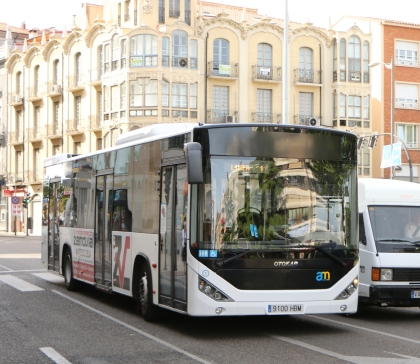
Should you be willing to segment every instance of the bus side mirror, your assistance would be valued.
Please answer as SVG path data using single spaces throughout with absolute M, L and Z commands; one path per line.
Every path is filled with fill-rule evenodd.
M 199 184 L 203 183 L 202 158 L 202 147 L 200 143 L 195 142 L 191 142 L 184 145 L 184 153 L 186 158 L 187 172 L 187 182 L 190 184 Z

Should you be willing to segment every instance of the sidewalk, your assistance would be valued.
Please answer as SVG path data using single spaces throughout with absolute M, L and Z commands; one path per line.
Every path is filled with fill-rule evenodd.
M 35 235 L 29 234 L 27 237 L 26 232 L 16 232 L 16 236 L 14 232 L 12 232 L 0 231 L 0 236 L 15 237 L 20 238 L 29 237 L 37 237 L 41 238 L 41 235 Z

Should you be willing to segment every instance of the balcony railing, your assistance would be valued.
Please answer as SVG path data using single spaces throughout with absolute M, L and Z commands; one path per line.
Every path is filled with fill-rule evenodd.
M 158 55 L 149 55 L 147 56 L 138 55 L 134 56 L 130 56 L 130 66 L 131 68 L 144 67 L 157 67 L 158 63 Z
M 51 97 L 57 96 L 62 94 L 62 91 L 61 80 L 56 80 L 58 81 L 51 81 L 46 84 L 47 94 L 50 98 Z
M 75 75 L 69 76 L 67 77 L 68 83 L 68 87 L 69 91 L 77 91 L 83 89 L 85 86 L 85 75 L 83 74 L 81 74 L 77 76 Z
M 237 117 L 238 112 L 234 110 L 224 110 L 211 109 L 207 110 L 207 123 L 224 123 L 239 122 L 238 118 Z
M 37 168 L 33 170 L 25 170 L 24 173 L 24 181 L 29 183 L 33 183 L 40 182 L 43 180 L 43 171 L 41 168 Z
M 47 125 L 47 138 L 52 139 L 61 138 L 62 136 L 62 126 L 63 125 L 56 123 L 55 124 Z
M 304 125 L 311 126 L 310 120 L 313 119 L 317 120 L 316 121 L 316 126 L 320 126 L 321 124 L 321 118 L 320 116 L 306 115 L 294 115 L 294 123 L 300 125 Z
M 85 120 L 82 118 L 78 120 L 76 119 L 71 119 L 66 122 L 66 134 L 70 135 L 74 135 L 81 134 L 85 131 Z
M 27 91 L 28 93 L 28 100 L 31 101 L 36 101 L 42 99 L 43 95 L 43 87 L 39 86 L 35 87 L 29 87 Z
M 396 65 L 409 66 L 418 67 L 419 65 L 419 61 L 416 59 L 409 59 L 400 57 L 396 57 Z
M 256 112 L 252 112 L 251 115 L 252 122 L 259 123 L 281 123 L 282 121 L 282 117 L 280 113 L 276 113 Z
M 353 82 L 361 82 L 362 74 L 360 71 L 349 71 L 348 76 L 348 81 Z
M 169 17 L 179 18 L 180 16 L 180 10 L 178 9 L 174 9 L 176 10 L 169 10 Z
M 238 78 L 239 64 L 237 63 L 226 63 L 216 62 L 210 61 L 211 62 L 208 62 L 207 72 L 207 76 L 210 77 L 235 78 Z
M 401 108 L 418 109 L 419 105 L 418 100 L 416 99 L 412 99 L 396 98 L 396 101 L 395 106 Z
M 21 130 L 19 131 L 13 131 L 9 132 L 9 143 L 12 144 L 19 144 L 23 143 L 23 131 Z
M 31 141 L 38 141 L 43 139 L 44 135 L 41 131 L 41 128 L 39 127 L 35 127 L 37 128 L 29 128 L 28 131 L 28 140 Z
M 101 115 L 90 115 L 89 118 L 89 122 L 90 128 L 92 131 L 96 130 L 100 130 L 102 127 L 102 122 L 103 120 Z
M 13 106 L 22 105 L 23 103 L 23 97 L 21 93 L 19 92 L 11 92 L 13 93 L 9 93 L 9 104 Z
M 270 81 L 279 82 L 281 81 L 281 77 L 282 71 L 281 67 L 273 66 L 263 66 L 253 65 L 252 68 L 252 78 L 253 80 L 264 81 Z
M 316 84 L 322 84 L 321 79 L 322 71 L 320 70 L 304 69 L 299 68 L 294 70 L 295 82 L 295 83 Z
M 102 81 L 101 77 L 103 73 L 103 69 L 101 66 L 100 68 L 94 69 L 93 69 L 89 71 L 90 79 L 89 81 L 91 85 L 99 85 L 103 82 Z

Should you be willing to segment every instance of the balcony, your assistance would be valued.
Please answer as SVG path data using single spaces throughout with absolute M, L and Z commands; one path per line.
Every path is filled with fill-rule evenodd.
M 28 183 L 41 183 L 43 179 L 43 171 L 41 168 L 37 168 L 34 170 L 28 170 L 24 171 L 24 181 Z
M 47 131 L 46 137 L 49 139 L 55 139 L 62 138 L 62 125 L 57 123 L 55 124 L 49 125 L 48 124 L 46 129 Z
M 59 81 L 54 81 L 48 82 L 47 87 L 47 95 L 50 97 L 54 97 L 59 96 L 63 93 L 62 92 L 61 80 Z
M 230 110 L 224 110 L 210 109 L 208 110 L 207 111 L 207 123 L 230 123 L 239 122 L 237 117 L 238 111 Z
M 257 123 L 275 123 L 280 124 L 282 121 L 282 114 L 278 113 L 272 113 L 258 112 L 255 112 L 251 113 L 251 118 L 252 122 Z
M 178 9 L 174 9 L 176 10 L 169 10 L 169 17 L 179 18 L 180 16 L 180 10 Z
M 353 82 L 361 82 L 362 74 L 360 71 L 350 71 L 348 74 L 348 81 Z
M 419 62 L 417 59 L 409 58 L 396 57 L 396 65 L 403 66 L 408 66 L 417 67 L 419 66 Z
M 90 130 L 93 131 L 101 131 L 103 122 L 102 115 L 90 115 L 89 118 L 89 122 Z
M 29 87 L 27 91 L 28 97 L 28 101 L 34 102 L 37 101 L 41 100 L 43 96 L 43 88 L 39 86 L 35 87 Z
M 237 63 L 224 63 L 209 61 L 211 62 L 208 62 L 207 72 L 207 76 L 210 78 L 219 78 L 232 79 L 236 79 L 238 78 L 239 68 L 239 64 Z
M 83 134 L 85 130 L 84 124 L 85 126 L 85 120 L 83 119 L 78 119 L 80 120 L 75 119 L 71 119 L 66 122 L 66 130 L 65 130 L 67 135 L 76 135 Z
M 321 118 L 320 116 L 306 115 L 294 115 L 294 124 L 312 126 L 310 123 L 311 118 L 312 119 L 316 119 L 316 126 L 320 126 L 321 124 Z
M 294 83 L 297 84 L 314 85 L 318 86 L 322 84 L 321 79 L 322 71 L 320 70 L 304 69 L 299 68 L 294 70 Z
M 9 93 L 9 104 L 12 106 L 18 106 L 23 104 L 23 98 L 21 94 L 22 93 L 16 92 L 12 93 Z
M 42 141 L 44 135 L 41 131 L 41 128 L 39 127 L 35 127 L 37 128 L 29 128 L 28 131 L 28 140 L 32 142 Z
M 89 84 L 92 86 L 98 86 L 102 85 L 102 81 L 101 77 L 103 73 L 103 68 L 101 67 L 97 69 L 95 69 L 89 70 Z
M 341 81 L 345 82 L 346 80 L 346 73 L 345 71 L 341 71 L 337 72 L 338 71 L 333 71 L 333 82 Z M 339 81 L 338 79 L 338 72 L 340 76 L 340 77 Z
M 79 91 L 84 89 L 86 84 L 84 75 L 80 74 L 81 75 L 75 75 L 69 76 L 67 77 L 68 85 L 68 91 L 73 92 Z
M 8 141 L 10 145 L 18 145 L 23 143 L 23 131 L 11 131 L 13 132 L 9 132 L 9 139 Z
M 268 66 L 269 67 L 263 66 L 253 65 L 252 68 L 252 80 L 254 81 L 258 81 L 281 82 L 281 79 L 282 71 L 281 67 L 273 66 L 274 67 Z

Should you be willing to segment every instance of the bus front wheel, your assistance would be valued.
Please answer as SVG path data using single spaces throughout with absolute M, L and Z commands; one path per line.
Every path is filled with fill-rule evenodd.
M 67 290 L 72 291 L 76 290 L 77 288 L 78 282 L 74 279 L 73 275 L 72 258 L 71 252 L 70 249 L 66 249 L 64 259 L 64 273 L 65 283 Z
M 138 310 L 147 322 L 155 321 L 158 317 L 158 312 L 159 308 L 153 303 L 152 288 L 151 272 L 149 267 L 147 263 L 143 263 L 141 268 L 141 272 L 139 280 L 139 289 Z

